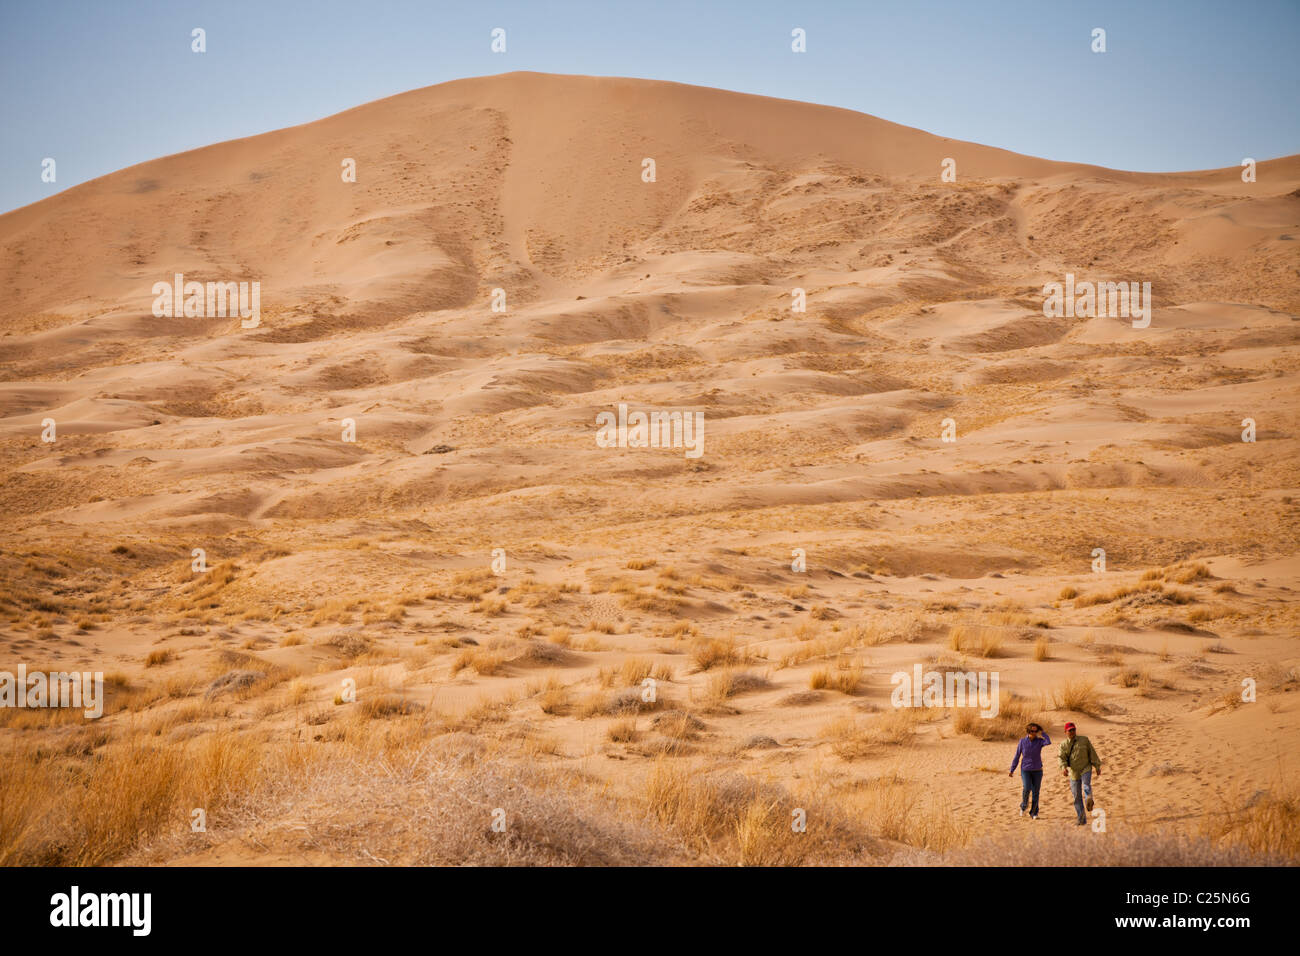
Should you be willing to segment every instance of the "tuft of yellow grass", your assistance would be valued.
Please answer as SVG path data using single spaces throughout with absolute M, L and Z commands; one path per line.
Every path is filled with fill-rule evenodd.
M 451 674 L 454 675 L 465 669 L 472 669 L 481 676 L 491 676 L 497 674 L 504 668 L 507 661 L 507 656 L 503 651 L 480 648 L 468 648 L 461 651 L 451 666 Z
M 741 663 L 741 655 L 736 645 L 735 639 L 731 637 L 707 639 L 697 642 L 691 653 L 691 659 L 697 671 L 706 671 L 715 667 L 735 665 Z
M 961 653 L 972 653 L 983 658 L 994 658 L 1002 656 L 1003 637 L 995 628 L 983 626 L 953 625 L 949 630 L 948 645 L 951 650 Z
M 162 665 L 170 662 L 177 658 L 175 652 L 170 649 L 157 649 L 149 653 L 145 659 L 145 667 L 149 668 Z
M 1053 702 L 1056 709 L 1086 714 L 1090 716 L 1098 716 L 1106 711 L 1095 682 L 1086 678 L 1076 678 L 1065 682 L 1053 693 Z
M 863 675 L 863 667 L 859 664 L 855 662 L 835 668 L 824 667 L 814 671 L 810 678 L 809 689 L 816 690 L 826 689 L 849 695 L 853 695 L 857 693 L 860 687 Z
M 1266 791 L 1246 805 L 1227 814 L 1206 813 L 1201 825 L 1202 832 L 1221 844 L 1242 846 L 1258 855 L 1280 855 L 1293 861 L 1300 859 L 1300 789 L 1293 784 L 1283 784 Z
M 635 741 L 638 735 L 637 723 L 635 718 L 624 718 L 613 722 L 607 729 L 606 736 L 610 741 L 627 743 Z

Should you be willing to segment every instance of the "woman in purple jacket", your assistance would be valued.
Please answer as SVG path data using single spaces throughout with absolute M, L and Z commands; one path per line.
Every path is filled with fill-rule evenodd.
M 1028 723 L 1027 728 L 1027 736 L 1020 738 L 1008 776 L 1013 776 L 1019 763 L 1021 768 L 1022 790 L 1020 814 L 1023 817 L 1028 806 L 1031 819 L 1037 820 L 1039 810 L 1039 797 L 1043 772 L 1041 749 L 1051 744 L 1050 738 L 1038 723 Z

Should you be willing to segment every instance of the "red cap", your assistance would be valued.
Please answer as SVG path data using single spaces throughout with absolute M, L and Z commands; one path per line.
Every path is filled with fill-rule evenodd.
M 1075 724 L 1071 722 L 1067 722 L 1064 726 L 1064 729 L 1067 731 L 1075 728 Z

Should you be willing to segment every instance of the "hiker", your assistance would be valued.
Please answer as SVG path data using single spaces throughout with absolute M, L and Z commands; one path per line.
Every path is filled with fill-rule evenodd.
M 1084 811 L 1091 812 L 1094 805 L 1091 782 L 1094 771 L 1099 778 L 1101 770 L 1101 761 L 1089 738 L 1077 735 L 1075 723 L 1067 722 L 1064 727 L 1067 738 L 1059 747 L 1059 763 L 1063 771 L 1063 776 L 1068 776 L 1077 816 L 1077 825 L 1084 825 L 1088 822 Z
M 1008 775 L 1013 776 L 1019 763 L 1021 769 L 1022 793 L 1019 813 L 1023 817 L 1028 807 L 1031 820 L 1037 820 L 1039 811 L 1039 799 L 1043 770 L 1041 754 L 1043 747 L 1051 744 L 1050 738 L 1039 724 L 1030 722 L 1027 726 L 1027 735 L 1020 739 Z M 1032 805 L 1029 803 L 1032 794 Z

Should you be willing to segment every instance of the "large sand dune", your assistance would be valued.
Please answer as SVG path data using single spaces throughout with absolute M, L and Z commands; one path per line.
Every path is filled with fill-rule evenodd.
M 108 716 L 90 726 L 56 716 L 4 713 L 23 779 L 49 783 L 49 814 L 0 850 L 12 860 L 70 860 L 60 772 L 86 773 L 141 744 L 181 753 L 222 743 L 270 766 L 290 743 L 320 761 L 379 735 L 418 764 L 432 739 L 467 765 L 517 767 L 500 785 L 577 800 L 602 836 L 551 854 L 528 839 L 498 858 L 488 829 L 406 831 L 390 823 L 411 782 L 323 777 L 315 804 L 253 769 L 232 797 L 168 795 L 213 806 L 209 832 L 195 835 L 170 804 L 105 858 L 231 862 L 474 860 L 720 861 L 883 860 L 904 845 L 950 853 L 986 835 L 1019 850 L 1018 784 L 1006 779 L 1017 727 L 1035 713 L 1055 738 L 1075 719 L 1108 762 L 1098 790 L 1108 832 L 1076 834 L 1060 777 L 1048 772 L 1042 827 L 1060 863 L 1156 829 L 1248 844 L 1259 814 L 1294 805 L 1297 665 L 1300 156 L 1260 163 L 1254 184 L 1232 169 L 1150 175 L 1053 162 L 947 139 L 844 110 L 661 82 L 517 73 L 419 89 L 312 123 L 142 163 L 0 217 L 0 411 L 4 662 L 118 671 Z M 789 825 L 746 804 L 706 839 L 665 808 L 669 788 L 735 773 L 774 789 L 773 807 L 814 802 L 847 828 L 803 844 L 775 835 L 750 847 L 745 820 L 772 834 Z M 1007 727 L 967 722 L 955 709 L 895 712 L 889 675 L 916 665 L 999 672 Z M 704 413 L 704 450 L 599 448 L 596 417 L 620 405 Z M 196 282 L 260 281 L 261 325 L 243 329 L 238 317 L 155 317 L 152 286 L 179 273 Z M 1082 280 L 1151 283 L 1152 320 L 1044 315 L 1043 288 L 1070 273 Z M 664 826 L 680 843 L 599 827 Z M 635 702 L 643 671 L 656 675 L 660 700 Z M 333 702 L 347 677 L 359 682 L 358 703 Z M 1257 702 L 1239 700 L 1244 678 L 1258 683 Z M 213 570 L 190 570 L 198 547 Z

